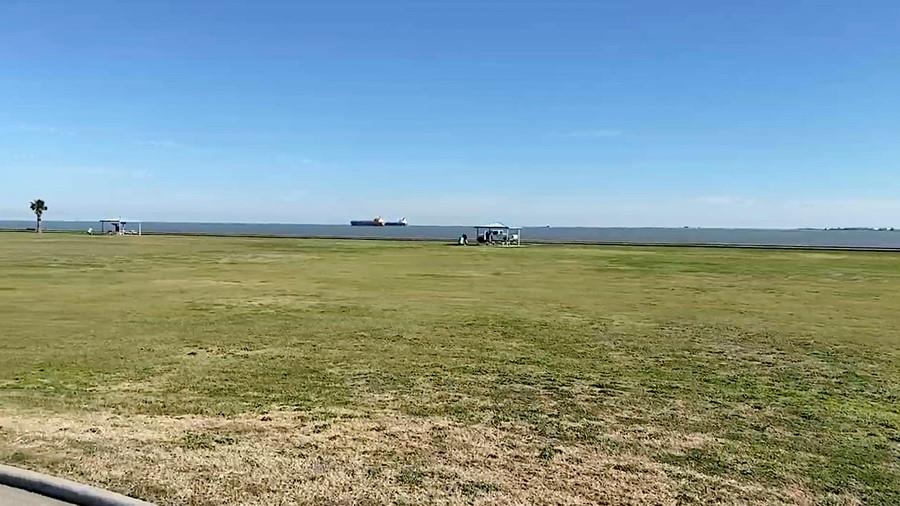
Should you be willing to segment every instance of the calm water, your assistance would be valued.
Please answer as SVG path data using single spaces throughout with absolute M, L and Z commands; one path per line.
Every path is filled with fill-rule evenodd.
M 725 229 L 641 228 L 536 227 L 523 229 L 523 242 L 554 242 L 669 244 L 707 244 L 793 246 L 881 248 L 900 248 L 900 232 L 859 230 L 784 230 L 762 229 Z M 473 227 L 457 226 L 359 227 L 343 225 L 206 223 L 143 222 L 143 232 L 158 233 L 180 233 L 230 235 L 267 235 L 334 238 L 376 238 L 454 240 L 464 233 L 474 237 Z M 45 221 L 47 230 L 68 230 L 85 231 L 90 227 L 99 229 L 98 222 L 71 222 Z M 0 229 L 22 229 L 35 226 L 33 222 L 19 221 L 0 221 Z

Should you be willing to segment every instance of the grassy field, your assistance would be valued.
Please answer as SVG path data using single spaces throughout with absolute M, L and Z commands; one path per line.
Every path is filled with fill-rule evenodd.
M 670 504 L 693 503 L 807 504 L 900 504 L 900 254 L 672 248 L 534 246 L 517 249 L 461 248 L 432 243 L 188 237 L 95 237 L 55 234 L 1 233 L 0 238 L 0 462 L 52 472 L 166 504 L 423 503 L 500 504 Z

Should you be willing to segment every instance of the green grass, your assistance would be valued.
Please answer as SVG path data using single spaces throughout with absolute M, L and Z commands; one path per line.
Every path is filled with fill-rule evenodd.
M 123 416 L 225 416 L 282 411 L 305 413 L 394 413 L 410 417 L 439 417 L 469 426 L 523 427 L 544 443 L 535 458 L 552 463 L 560 444 L 599 448 L 609 454 L 640 454 L 657 463 L 705 475 L 773 487 L 799 485 L 823 501 L 843 494 L 869 504 L 900 504 L 900 254 L 877 253 L 626 247 L 532 246 L 518 249 L 460 248 L 431 243 L 187 237 L 101 237 L 0 233 L 0 404 L 5 414 L 110 412 Z M 614 435 L 651 430 L 677 435 L 703 435 L 707 442 L 681 451 Z M 178 444 L 206 449 L 231 441 L 227 436 L 187 433 Z M 399 478 L 402 487 L 416 487 L 432 472 L 402 463 Z M 475 480 L 462 487 L 464 494 L 498 493 L 496 485 Z M 0 460 L 29 461 L 8 442 Z

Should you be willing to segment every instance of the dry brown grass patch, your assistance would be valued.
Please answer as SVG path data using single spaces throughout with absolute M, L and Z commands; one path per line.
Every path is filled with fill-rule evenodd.
M 805 504 L 810 497 L 803 487 L 780 489 L 710 477 L 635 454 L 614 453 L 590 445 L 560 445 L 534 436 L 521 426 L 495 427 L 467 425 L 441 418 L 418 418 L 389 413 L 369 416 L 331 412 L 324 416 L 305 413 L 282 412 L 233 418 L 207 417 L 118 416 L 108 413 L 50 416 L 39 414 L 0 414 L 0 451 L 17 457 L 21 465 L 67 476 L 166 504 L 368 504 L 673 504 L 685 502 L 711 502 L 735 504 Z M 701 436 L 682 437 L 648 430 L 640 434 L 618 433 L 615 437 L 640 439 L 675 449 L 706 444 Z

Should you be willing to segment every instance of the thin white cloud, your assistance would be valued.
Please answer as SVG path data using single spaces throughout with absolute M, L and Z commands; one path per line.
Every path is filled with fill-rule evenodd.
M 167 149 L 177 149 L 184 148 L 187 146 L 176 141 L 168 140 L 143 140 L 138 143 L 145 146 L 156 148 Z
M 66 167 L 62 169 L 69 174 L 109 178 L 141 180 L 142 179 L 147 179 L 150 175 L 149 171 L 142 169 L 132 169 L 109 167 L 86 167 L 79 166 L 75 167 Z
M 295 164 L 302 165 L 312 165 L 316 163 L 316 161 L 310 158 L 301 156 L 296 154 L 279 152 L 271 155 L 272 157 L 272 161 L 278 164 L 287 165 L 291 165 Z
M 756 200 L 752 199 L 739 197 L 728 195 L 713 195 L 711 196 L 704 196 L 693 199 L 696 203 L 715 206 L 733 206 L 738 205 L 747 206 L 756 204 Z

